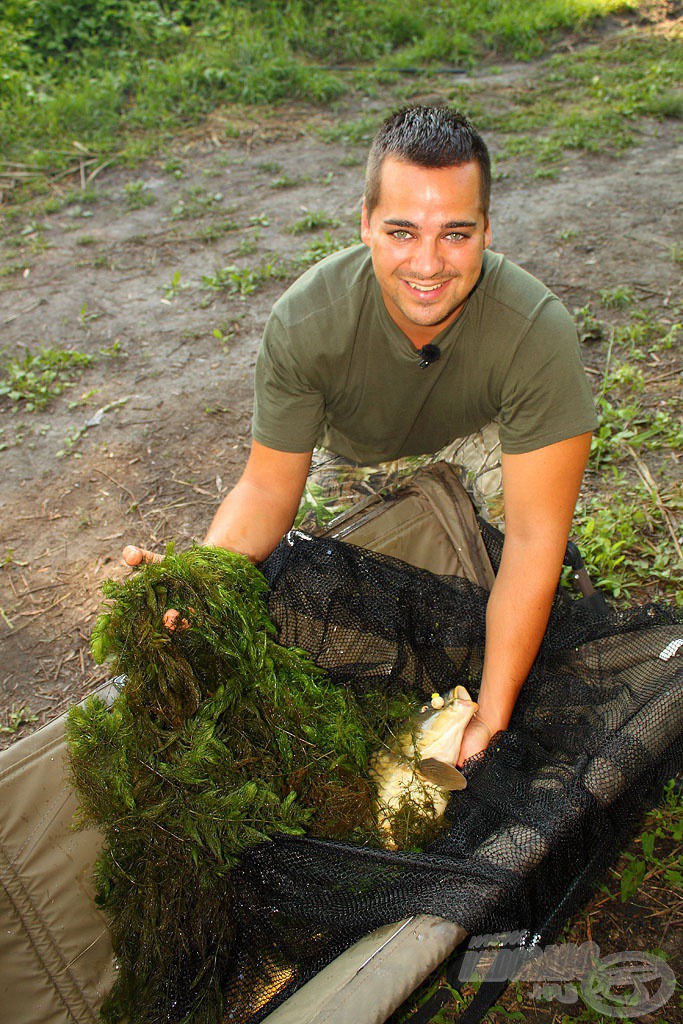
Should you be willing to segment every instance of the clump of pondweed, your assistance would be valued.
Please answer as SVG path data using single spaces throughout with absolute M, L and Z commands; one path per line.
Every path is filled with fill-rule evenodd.
M 107 660 L 128 679 L 110 710 L 96 697 L 70 711 L 68 728 L 70 774 L 80 798 L 82 823 L 94 825 L 104 833 L 106 846 L 96 868 L 97 900 L 108 917 L 120 974 L 102 1012 L 109 1021 L 218 1020 L 231 951 L 231 871 L 244 848 L 284 835 L 312 835 L 380 843 L 372 815 L 373 788 L 368 779 L 368 762 L 386 727 L 407 716 L 407 699 L 357 698 L 332 684 L 302 651 L 286 649 L 275 642 L 265 603 L 266 581 L 247 559 L 223 550 L 199 547 L 177 557 L 169 550 L 163 561 L 122 582 L 110 581 L 102 588 L 111 605 L 95 626 L 91 645 L 97 662 Z M 190 625 L 170 633 L 163 623 L 164 612 L 172 608 Z

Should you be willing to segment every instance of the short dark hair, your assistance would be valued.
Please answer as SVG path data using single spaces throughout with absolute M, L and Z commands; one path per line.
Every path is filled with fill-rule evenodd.
M 487 219 L 489 209 L 491 181 L 490 158 L 486 144 L 467 118 L 455 110 L 445 107 L 414 106 L 403 108 L 386 119 L 375 135 L 370 149 L 366 171 L 364 199 L 369 216 L 379 201 L 382 165 L 387 156 L 426 168 L 441 168 L 477 162 L 480 172 L 481 207 Z

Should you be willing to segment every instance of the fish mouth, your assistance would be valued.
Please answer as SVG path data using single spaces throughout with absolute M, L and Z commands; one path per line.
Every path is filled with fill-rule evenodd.
M 452 791 L 458 791 L 467 787 L 467 781 L 464 775 L 453 765 L 430 756 L 420 761 L 417 767 L 418 773 L 426 780 L 433 783 L 443 790 Z

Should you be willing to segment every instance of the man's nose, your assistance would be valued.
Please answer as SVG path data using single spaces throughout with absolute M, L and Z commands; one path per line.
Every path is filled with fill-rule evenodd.
M 438 239 L 422 238 L 420 241 L 411 261 L 411 268 L 413 272 L 421 277 L 428 278 L 436 276 L 442 272 L 444 264 L 439 248 Z

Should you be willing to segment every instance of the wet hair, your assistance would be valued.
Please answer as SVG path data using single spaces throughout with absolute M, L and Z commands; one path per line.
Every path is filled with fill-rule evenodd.
M 390 157 L 425 168 L 443 168 L 477 162 L 480 172 L 480 197 L 483 213 L 488 219 L 491 179 L 490 158 L 486 144 L 471 123 L 460 112 L 444 107 L 413 106 L 403 108 L 386 119 L 375 135 L 370 149 L 366 171 L 364 198 L 369 217 L 379 200 L 382 168 L 385 158 Z

